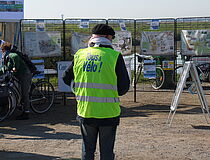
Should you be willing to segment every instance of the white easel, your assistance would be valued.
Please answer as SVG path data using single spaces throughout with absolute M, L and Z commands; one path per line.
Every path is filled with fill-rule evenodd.
M 169 125 L 170 127 L 174 116 L 177 109 L 177 106 L 179 102 L 180 96 L 183 91 L 184 85 L 185 87 L 186 80 L 188 76 L 188 74 L 191 74 L 192 79 L 195 83 L 198 95 L 200 100 L 201 106 L 202 111 L 207 122 L 208 124 L 208 118 L 207 120 L 206 114 L 210 117 L 208 105 L 206 98 L 205 98 L 203 90 L 201 84 L 195 65 L 193 61 L 188 61 L 184 64 L 182 73 L 179 79 L 175 93 L 173 97 L 172 103 L 171 104 L 170 111 L 167 122 Z

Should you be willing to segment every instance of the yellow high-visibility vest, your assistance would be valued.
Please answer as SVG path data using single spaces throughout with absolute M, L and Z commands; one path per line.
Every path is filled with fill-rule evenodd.
M 75 92 L 77 103 L 77 112 L 79 116 L 86 118 L 109 118 L 116 117 L 120 115 L 120 107 L 119 103 L 120 103 L 117 90 L 117 77 L 115 72 L 115 68 L 118 57 L 120 53 L 110 48 L 96 47 L 89 47 L 84 49 L 80 49 L 74 56 L 74 65 L 73 69 L 75 78 L 74 80 L 75 84 Z

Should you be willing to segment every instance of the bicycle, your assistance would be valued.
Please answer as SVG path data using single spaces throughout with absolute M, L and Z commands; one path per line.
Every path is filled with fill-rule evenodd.
M 156 78 L 152 79 L 150 79 L 152 88 L 156 90 L 160 89 L 163 85 L 165 80 L 165 74 L 162 68 L 158 65 L 157 67 L 156 65 Z M 138 62 L 139 62 L 137 69 L 136 76 L 136 82 L 134 77 L 133 79 L 132 84 L 132 86 L 137 85 L 138 81 L 139 83 L 140 76 L 142 73 L 142 71 L 144 67 L 144 60 L 152 60 L 153 58 L 154 57 L 142 55 L 136 54 Z
M 197 73 L 198 71 L 198 76 L 200 80 L 201 84 L 203 82 L 210 82 L 210 63 L 204 63 L 196 65 Z M 191 74 L 187 75 L 187 77 L 185 85 L 185 89 L 187 89 L 189 93 L 194 94 L 198 93 L 197 92 L 195 83 L 192 79 L 191 75 L 189 75 Z M 171 75 L 173 76 L 172 79 L 174 84 L 176 84 L 176 83 L 179 78 L 181 73 L 182 73 L 183 69 L 183 65 L 179 65 L 181 66 L 176 67 L 174 71 L 172 72 L 175 72 Z
M 30 106 L 33 112 L 40 114 L 47 112 L 52 106 L 54 102 L 55 94 L 54 88 L 52 84 L 50 82 L 42 80 L 43 79 L 38 79 L 36 82 L 32 81 L 30 93 L 29 92 L 30 100 Z M 5 75 L 1 77 L 0 84 L 0 88 L 7 88 L 8 90 L 7 106 L 1 106 L 6 108 L 4 112 L 0 114 L 0 121 L 2 121 L 12 115 L 16 108 L 21 110 L 22 108 L 22 98 L 19 83 L 17 79 L 13 76 L 12 72 L 7 71 Z M 39 75 L 39 72 L 35 73 Z M 0 111 L 3 110 L 1 107 Z

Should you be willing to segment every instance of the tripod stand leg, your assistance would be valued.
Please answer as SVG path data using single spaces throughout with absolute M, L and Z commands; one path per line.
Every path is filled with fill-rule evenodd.
M 169 126 L 170 128 L 175 114 L 176 112 L 176 110 L 172 111 L 171 109 L 168 117 L 167 122 L 167 123 Z

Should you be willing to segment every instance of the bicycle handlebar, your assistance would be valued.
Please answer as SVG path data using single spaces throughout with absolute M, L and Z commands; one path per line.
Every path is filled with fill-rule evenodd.
M 7 71 L 2 75 L 0 77 L 0 83 L 7 83 L 11 81 L 15 81 L 19 82 L 19 80 L 13 75 L 13 71 Z
M 144 55 L 136 54 L 137 57 L 140 57 L 144 59 L 154 59 L 152 56 L 148 55 Z
M 137 58 L 138 58 L 138 62 L 142 62 L 144 60 L 151 60 L 155 59 L 151 56 L 144 55 L 136 54 Z

